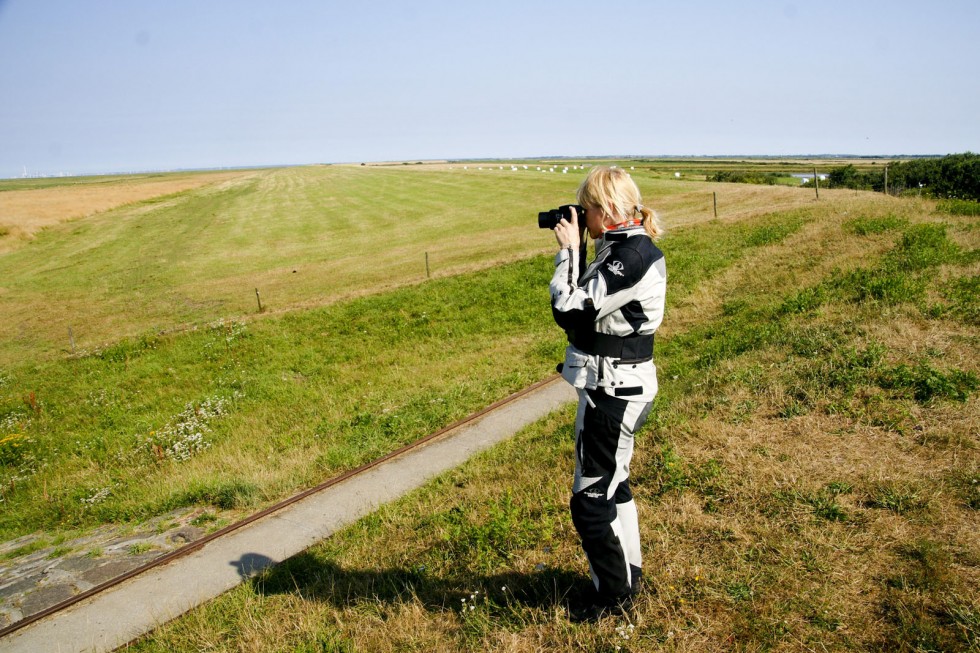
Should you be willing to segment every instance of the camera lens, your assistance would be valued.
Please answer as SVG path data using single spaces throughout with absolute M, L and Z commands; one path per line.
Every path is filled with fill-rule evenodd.
M 538 227 L 544 229 L 554 229 L 557 225 L 561 217 L 558 209 L 538 213 Z

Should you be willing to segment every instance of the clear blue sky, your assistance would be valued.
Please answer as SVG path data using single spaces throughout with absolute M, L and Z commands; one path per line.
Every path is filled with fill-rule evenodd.
M 975 0 L 820 0 L 589 1 L 235 0 L 0 0 L 0 178 L 29 174 L 87 173 L 254 165 L 485 157 L 844 153 L 865 155 L 923 154 L 980 151 L 980 3 Z

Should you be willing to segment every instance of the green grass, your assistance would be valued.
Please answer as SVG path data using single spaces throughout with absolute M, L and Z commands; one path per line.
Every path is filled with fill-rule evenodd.
M 859 236 L 864 236 L 888 232 L 904 227 L 908 223 L 905 219 L 892 215 L 888 215 L 883 217 L 861 217 L 849 220 L 845 224 L 845 228 Z
M 209 505 L 222 510 L 249 510 L 390 451 L 550 374 L 561 355 L 563 339 L 550 320 L 545 289 L 552 269 L 550 253 L 479 271 L 307 310 L 250 320 L 220 319 L 168 334 L 148 331 L 70 356 L 5 367 L 0 386 L 1 463 L 0 496 L 8 509 L 0 517 L 0 532 L 9 537 L 28 532 L 143 519 L 186 505 Z M 351 184 L 343 205 L 355 206 L 380 186 L 401 205 L 428 188 L 432 208 L 413 207 L 420 222 L 427 213 L 444 216 L 479 195 L 496 197 L 498 211 L 508 195 L 517 207 L 517 191 L 492 178 L 478 183 L 450 173 L 310 169 L 285 171 L 221 191 L 190 193 L 178 206 L 161 208 L 160 223 L 208 223 L 208 206 L 228 207 L 246 201 L 258 205 L 254 186 L 272 182 L 292 184 L 287 201 L 312 193 L 341 192 L 340 184 Z M 795 234 L 809 218 L 803 213 L 788 216 L 770 215 L 732 227 L 716 221 L 700 229 L 680 230 L 662 242 L 672 250 L 670 301 L 680 298 L 754 249 L 772 246 Z M 79 240 L 96 245 L 78 265 L 97 265 L 107 257 L 100 248 L 138 248 L 134 234 Z M 54 233 L 8 258 L 67 247 L 71 237 Z M 555 184 L 533 178 L 519 191 L 532 197 Z M 530 240 L 553 237 L 522 221 L 520 229 Z M 153 211 L 127 228 L 152 229 L 157 219 Z M 234 237 L 211 230 L 216 243 L 235 243 Z M 173 224 L 175 248 L 190 246 Z M 469 220 L 462 221 L 451 234 L 458 241 Z M 318 228 L 344 232 L 329 219 Z M 195 274 L 212 275 L 221 268 L 200 268 Z M 309 213 L 292 219 L 320 224 Z M 69 229 L 95 229 L 86 221 Z
M 428 273 L 441 277 L 551 252 L 554 240 L 550 231 L 534 229 L 537 211 L 571 201 L 580 179 L 572 174 L 464 170 L 458 164 L 452 168 L 421 166 L 320 166 L 252 171 L 234 180 L 134 203 L 81 219 L 50 226 L 0 258 L 6 319 L 0 324 L 0 366 L 27 360 L 43 360 L 78 351 L 97 350 L 124 337 L 198 327 L 220 318 L 240 319 L 258 312 L 257 289 L 265 312 L 277 313 L 320 305 L 423 281 Z M 675 224 L 702 220 L 710 214 L 714 185 L 674 179 L 659 168 L 636 165 L 633 174 L 646 199 Z M 721 216 L 772 210 L 756 189 L 739 185 L 718 191 Z M 77 183 L 112 188 L 133 182 L 124 178 L 83 178 Z M 782 206 L 808 204 L 810 196 L 785 189 L 778 202 Z M 73 187 L 70 180 L 11 180 L 9 187 L 56 184 Z M 782 238 L 778 230 L 755 238 Z
M 462 171 L 337 167 L 311 167 L 262 171 L 237 182 L 203 188 L 145 202 L 45 229 L 31 242 L 0 258 L 7 318 L 0 327 L 0 364 L 48 357 L 70 349 L 67 329 L 72 328 L 77 348 L 91 350 L 122 337 L 204 323 L 221 318 L 256 313 L 258 288 L 265 310 L 278 311 L 301 304 L 324 303 L 426 279 L 425 255 L 429 254 L 431 274 L 439 276 L 550 251 L 552 234 L 534 229 L 536 211 L 554 206 L 573 197 L 575 182 L 567 175 L 466 174 Z
M 937 207 L 939 211 L 955 215 L 975 216 L 980 215 L 980 202 L 969 200 L 953 200 L 943 200 L 939 202 Z
M 641 510 L 650 586 L 631 625 L 615 620 L 595 626 L 571 626 L 561 614 L 566 596 L 583 588 L 585 569 L 565 512 L 571 464 L 571 410 L 554 415 L 466 465 L 138 643 L 136 650 L 194 649 L 204 645 L 227 651 L 244 639 L 284 650 L 406 650 L 511 650 L 922 650 L 968 650 L 978 642 L 976 567 L 980 554 L 973 537 L 977 490 L 976 338 L 958 311 L 934 312 L 926 300 L 970 272 L 975 246 L 951 238 L 951 227 L 868 213 L 867 240 L 855 240 L 854 224 L 835 223 L 824 214 L 769 216 L 737 225 L 709 224 L 675 232 L 664 242 L 672 283 L 668 319 L 656 349 L 662 389 L 634 459 L 631 482 Z M 807 248 L 815 236 L 830 241 L 826 253 L 850 247 L 849 268 L 805 256 L 774 257 L 774 247 Z M 918 293 L 880 295 L 856 291 L 857 272 L 901 285 L 922 284 Z M 761 292 L 756 284 L 778 271 L 798 283 Z M 718 289 L 715 302 L 695 299 L 705 286 Z M 670 330 L 671 316 L 687 326 Z
M 662 242 L 670 274 L 668 312 L 656 346 L 661 393 L 638 443 L 631 484 L 640 506 L 649 586 L 630 630 L 623 621 L 576 627 L 563 616 L 563 601 L 589 582 L 568 515 L 573 409 L 560 411 L 465 465 L 135 644 L 133 650 L 712 650 L 968 650 L 978 638 L 975 527 L 977 504 L 977 340 L 974 332 L 976 231 L 954 216 L 938 222 L 911 202 L 821 192 L 821 204 L 672 229 Z M 31 443 L 4 471 L 1 528 L 8 534 L 149 517 L 182 505 L 204 505 L 207 524 L 267 503 L 414 439 L 551 373 L 564 345 L 546 307 L 551 255 L 531 253 L 520 260 L 332 304 L 247 320 L 229 319 L 166 335 L 147 330 L 76 357 L 7 365 L 0 375 L 0 424 Z M 410 166 L 382 172 L 429 175 Z
M 199 503 L 229 508 L 252 506 L 372 459 L 462 417 L 551 373 L 561 351 L 561 337 L 551 329 L 537 302 L 509 302 L 507 297 L 539 297 L 546 304 L 551 261 L 539 257 L 495 269 L 248 324 L 220 323 L 191 333 L 124 340 L 96 354 L 10 371 L 10 381 L 0 393 L 0 419 L 26 434 L 12 437 L 17 458 L 4 467 L 3 497 L 8 508 L 0 518 L 0 529 L 9 536 L 42 528 L 142 518 L 177 507 Z M 282 462 L 253 480 L 249 474 L 267 466 L 270 457 Z M 46 483 L 49 500 L 39 501 L 34 489 Z M 237 471 L 226 469 L 228 456 L 238 460 Z M 507 307 L 505 312 L 486 311 L 487 304 Z M 34 404 L 25 402 L 27 392 L 33 393 Z
M 13 434 L 6 437 L 5 456 L 10 459 L 0 478 L 0 495 L 9 509 L 0 516 L 0 532 L 10 537 L 28 532 L 143 519 L 183 506 L 208 505 L 225 510 L 253 508 L 389 452 L 550 374 L 562 354 L 563 340 L 545 309 L 552 264 L 549 255 L 324 307 L 246 323 L 221 320 L 186 333 L 131 337 L 85 355 L 8 370 L 0 398 L 0 419 Z M 668 237 L 662 244 L 675 252 L 670 271 L 679 281 L 670 288 L 670 302 L 755 249 L 776 244 L 802 228 L 804 216 L 768 216 L 732 229 L 719 222 Z M 45 486 L 47 497 L 41 501 L 35 489 Z

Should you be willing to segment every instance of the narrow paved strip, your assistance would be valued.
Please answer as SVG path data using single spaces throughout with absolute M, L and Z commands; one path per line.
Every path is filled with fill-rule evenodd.
M 267 515 L 162 566 L 158 566 L 76 604 L 37 621 L 0 639 L 0 651 L 15 653 L 45 651 L 89 653 L 113 650 L 215 597 L 265 569 L 303 551 L 342 528 L 474 456 L 575 399 L 574 390 L 557 377 L 541 385 L 429 441 Z

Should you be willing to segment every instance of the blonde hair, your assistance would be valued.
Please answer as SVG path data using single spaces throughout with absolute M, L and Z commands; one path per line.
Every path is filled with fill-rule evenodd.
M 639 189 L 628 173 L 624 169 L 613 166 L 597 166 L 592 168 L 578 189 L 577 194 L 578 203 L 584 206 L 601 208 L 605 214 L 618 221 L 623 221 L 634 218 L 635 214 L 639 213 L 645 230 L 650 237 L 655 240 L 661 236 L 663 231 L 656 213 L 653 209 L 643 206 Z

